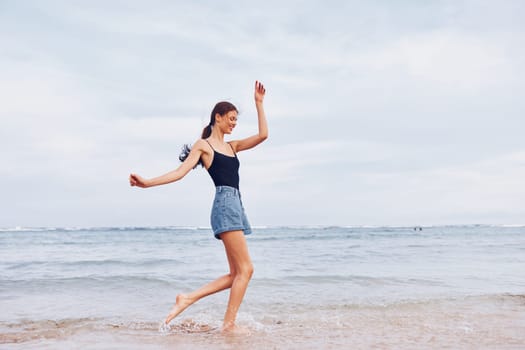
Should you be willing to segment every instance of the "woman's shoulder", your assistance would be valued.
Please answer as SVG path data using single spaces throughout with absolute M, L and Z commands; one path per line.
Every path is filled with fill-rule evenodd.
M 198 139 L 194 142 L 193 147 L 201 147 L 206 144 L 206 143 L 205 139 L 200 138 Z
M 210 147 L 208 143 L 205 139 L 199 138 L 201 139 L 196 140 L 196 141 L 193 146 L 193 148 L 200 150 L 204 152 L 208 153 Z

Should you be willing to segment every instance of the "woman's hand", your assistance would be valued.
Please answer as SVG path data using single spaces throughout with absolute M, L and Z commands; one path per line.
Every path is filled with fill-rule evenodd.
M 256 81 L 255 84 L 255 91 L 254 96 L 256 104 L 257 103 L 262 103 L 265 95 L 265 89 L 263 85 L 263 84 L 258 81 Z
M 148 187 L 147 180 L 136 174 L 131 173 L 129 177 L 130 184 L 131 186 L 135 186 L 143 188 L 147 188 Z

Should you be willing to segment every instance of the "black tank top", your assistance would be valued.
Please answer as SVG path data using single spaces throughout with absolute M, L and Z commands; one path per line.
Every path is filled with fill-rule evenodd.
M 240 164 L 235 152 L 233 157 L 217 152 L 209 142 L 206 140 L 214 152 L 212 163 L 208 169 L 208 171 L 216 187 L 217 186 L 229 186 L 234 188 L 239 189 L 239 174 L 238 172 Z M 230 143 L 230 147 L 233 149 Z

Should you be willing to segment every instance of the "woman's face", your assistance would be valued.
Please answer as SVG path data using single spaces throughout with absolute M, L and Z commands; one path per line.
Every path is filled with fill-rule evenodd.
M 237 115 L 238 115 L 237 111 L 233 110 L 229 112 L 222 116 L 218 115 L 216 119 L 216 123 L 225 135 L 226 134 L 231 134 L 237 123 Z

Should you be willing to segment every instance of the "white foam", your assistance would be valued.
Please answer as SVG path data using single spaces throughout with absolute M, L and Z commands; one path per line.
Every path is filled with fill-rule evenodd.
M 159 330 L 158 328 L 159 333 L 164 334 L 164 335 L 169 333 L 171 330 L 171 326 L 163 321 L 161 321 L 159 325 Z

